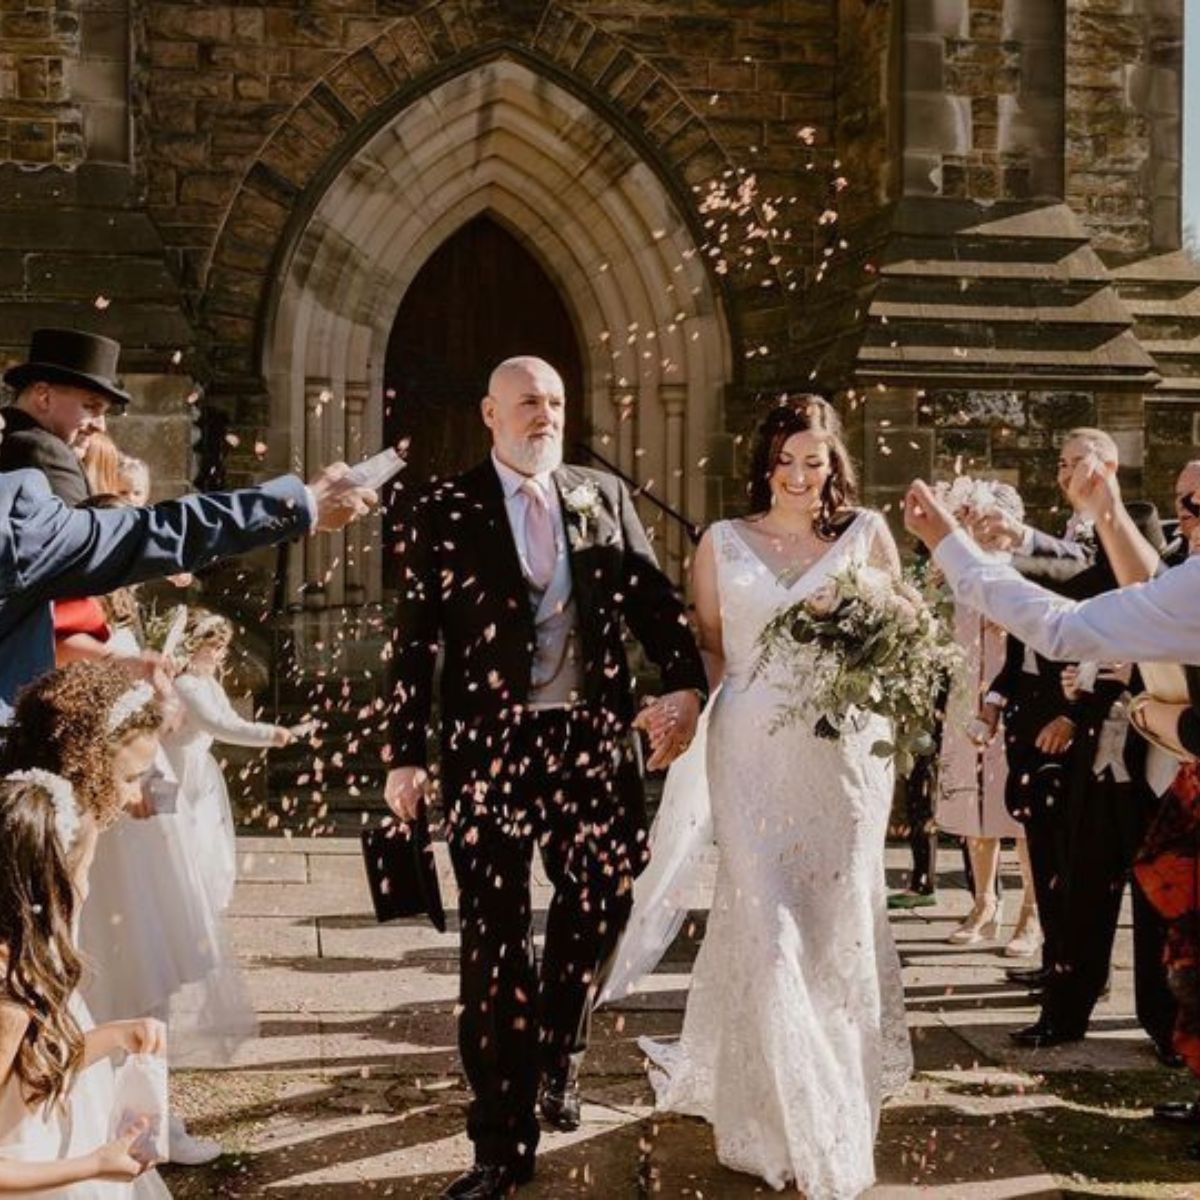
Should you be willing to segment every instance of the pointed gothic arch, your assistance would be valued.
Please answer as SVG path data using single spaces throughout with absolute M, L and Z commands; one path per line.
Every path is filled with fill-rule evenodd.
M 657 175 L 619 131 L 589 106 L 524 63 L 501 57 L 478 65 L 430 90 L 376 132 L 330 182 L 297 240 L 264 328 L 261 369 L 270 395 L 269 425 L 295 465 L 305 467 L 343 455 L 351 459 L 380 444 L 383 434 L 383 371 L 389 334 L 401 302 L 421 267 L 445 240 L 473 218 L 486 214 L 515 234 L 555 281 L 574 320 L 583 352 L 584 408 L 595 446 L 627 472 L 697 520 L 707 510 L 703 463 L 721 426 L 723 393 L 733 374 L 727 321 L 686 222 Z M 318 605 L 379 599 L 382 573 L 366 551 L 370 531 L 358 530 L 343 544 L 315 538 L 306 544 L 303 564 L 295 555 L 289 584 Z M 663 528 L 666 564 L 677 572 L 685 550 L 679 530 Z

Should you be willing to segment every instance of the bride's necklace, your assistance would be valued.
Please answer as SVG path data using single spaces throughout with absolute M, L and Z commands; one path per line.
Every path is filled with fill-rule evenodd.
M 789 589 L 821 556 L 827 548 L 815 535 L 815 531 L 780 532 L 758 525 L 756 532 L 778 549 L 787 553 L 791 559 L 781 568 L 773 570 L 777 583 Z

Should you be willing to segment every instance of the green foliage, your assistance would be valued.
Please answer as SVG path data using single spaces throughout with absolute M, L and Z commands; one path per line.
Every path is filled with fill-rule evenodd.
M 938 703 L 962 657 L 949 632 L 948 624 L 911 581 L 896 580 L 872 567 L 845 568 L 811 595 L 781 611 L 760 634 L 756 678 L 769 674 L 785 694 L 771 730 L 814 719 L 835 732 L 852 725 L 859 714 L 875 714 L 891 722 L 890 739 L 875 741 L 870 750 L 876 757 L 890 758 L 901 775 L 911 774 L 918 758 L 933 753 Z

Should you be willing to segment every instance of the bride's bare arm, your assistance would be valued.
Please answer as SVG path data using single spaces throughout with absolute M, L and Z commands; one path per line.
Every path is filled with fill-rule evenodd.
M 869 554 L 869 565 L 888 572 L 893 578 L 900 579 L 902 572 L 901 561 L 897 545 L 885 520 L 881 515 L 875 523 Z
M 710 527 L 703 536 L 696 550 L 692 568 L 692 587 L 697 638 L 704 660 L 710 688 L 715 688 L 724 676 L 724 665 L 721 620 L 717 576 L 717 568 L 713 532 Z

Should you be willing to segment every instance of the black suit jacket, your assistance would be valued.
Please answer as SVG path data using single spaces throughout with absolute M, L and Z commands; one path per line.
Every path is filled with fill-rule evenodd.
M 445 649 L 440 691 L 441 766 L 448 797 L 489 766 L 495 747 L 483 733 L 501 726 L 528 701 L 535 640 L 534 618 L 506 511 L 502 483 L 490 459 L 465 474 L 424 489 L 401 516 L 397 530 L 401 585 L 393 642 L 390 736 L 391 761 L 397 765 L 425 765 L 434 686 L 434 670 L 439 644 Z M 566 464 L 553 474 L 560 496 L 589 483 L 597 495 L 596 511 L 585 518 L 563 504 L 583 661 L 584 700 L 589 711 L 625 731 L 634 714 L 634 697 L 623 637 L 627 626 L 662 673 L 664 691 L 694 688 L 706 695 L 705 672 L 678 593 L 658 567 L 625 485 L 609 474 Z
M 79 457 L 69 445 L 55 434 L 45 429 L 31 416 L 19 408 L 9 406 L 0 411 L 4 424 L 0 434 L 0 471 L 5 472 L 23 469 L 38 469 L 45 475 L 53 493 L 67 505 L 75 508 L 92 494 Z
M 1062 691 L 1061 680 L 1063 665 L 1035 654 L 1036 672 L 1025 672 L 1024 665 L 1027 648 L 1023 642 L 1009 633 L 1006 639 L 1005 660 L 1001 669 L 989 686 L 989 693 L 996 693 L 1006 700 L 1003 717 L 1007 744 L 1031 745 L 1046 724 L 1060 716 L 1071 716 L 1070 705 Z

